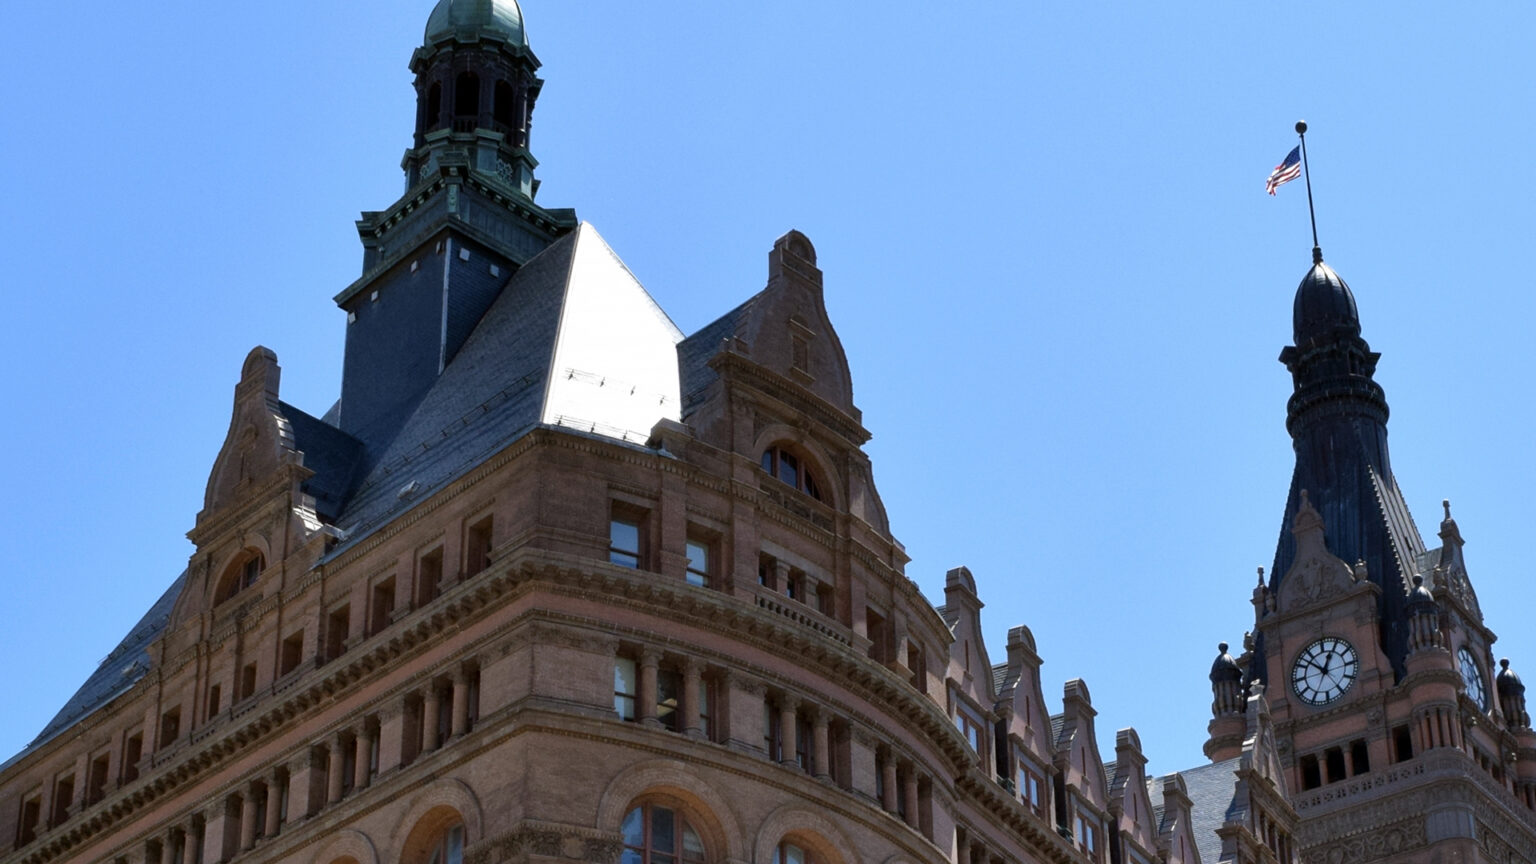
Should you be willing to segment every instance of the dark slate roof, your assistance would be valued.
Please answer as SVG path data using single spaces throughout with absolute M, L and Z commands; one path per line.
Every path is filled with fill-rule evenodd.
M 685 419 L 697 403 L 702 400 L 705 390 L 717 377 L 707 363 L 720 351 L 722 342 L 736 334 L 740 324 L 748 315 L 759 293 L 686 338 L 677 346 L 679 367 L 682 415 Z
M 366 477 L 336 521 L 349 536 L 328 554 L 333 557 L 417 502 L 456 479 L 539 424 L 548 371 L 579 231 L 572 232 L 548 247 L 521 267 L 409 418 L 378 463 Z M 417 486 L 408 495 L 400 493 L 413 482 Z
M 959 622 L 959 615 L 957 610 L 953 610 L 945 604 L 934 608 L 940 616 L 947 626 L 952 633 Z
M 1058 748 L 1063 744 L 1063 738 L 1065 727 L 1065 715 L 1063 713 L 1050 716 L 1051 739 L 1052 743 Z
M 303 491 L 315 499 L 317 511 L 325 518 L 332 519 L 339 514 L 362 464 L 364 447 L 360 441 L 330 424 L 280 400 L 279 406 L 293 433 L 295 449 L 304 452 L 304 466 L 316 473 L 303 483 Z
M 1216 831 L 1226 822 L 1230 815 L 1237 815 L 1241 807 L 1240 802 L 1235 801 L 1236 773 L 1240 766 L 1241 756 L 1178 772 L 1183 779 L 1191 802 L 1191 823 L 1189 827 L 1199 853 L 1201 864 L 1217 864 L 1221 857 L 1221 840 Z M 1154 810 L 1165 810 L 1162 789 L 1162 779 L 1149 781 L 1148 790 Z M 1171 817 L 1172 813 L 1164 812 L 1159 817 L 1160 830 L 1162 820 Z
M 992 670 L 993 693 L 1001 694 L 1006 686 L 1011 685 L 1016 680 L 1016 676 L 1010 678 L 1008 663 L 993 665 Z
M 107 655 L 79 689 L 27 747 L 0 766 L 2 770 L 103 706 L 127 690 L 144 676 L 150 668 L 149 645 L 163 632 L 186 577 L 184 570 L 113 650 Z

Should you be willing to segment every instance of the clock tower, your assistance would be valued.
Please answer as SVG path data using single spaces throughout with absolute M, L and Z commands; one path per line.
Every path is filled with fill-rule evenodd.
M 1437 549 L 1425 546 L 1391 470 L 1387 444 L 1388 404 L 1374 374 L 1379 357 L 1363 339 L 1353 292 L 1314 248 L 1313 265 L 1298 287 L 1293 308 L 1293 343 L 1279 355 L 1295 382 L 1286 413 L 1296 461 L 1273 567 L 1253 590 L 1255 624 L 1236 660 L 1222 650 L 1210 673 L 1215 698 L 1205 753 L 1214 761 L 1232 758 L 1241 748 L 1243 696 L 1261 689 L 1269 703 L 1290 801 L 1298 817 L 1295 840 L 1301 864 L 1365 864 L 1369 862 L 1536 862 L 1536 738 L 1524 708 L 1524 688 L 1505 661 L 1495 678 L 1493 641 L 1466 572 L 1461 533 L 1445 501 Z

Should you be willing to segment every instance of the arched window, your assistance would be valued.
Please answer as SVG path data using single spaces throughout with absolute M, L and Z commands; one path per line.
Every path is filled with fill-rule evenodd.
M 820 859 L 808 850 L 788 840 L 782 842 L 776 847 L 774 857 L 774 864 L 821 864 Z
M 809 463 L 793 452 L 781 446 L 776 445 L 764 451 L 761 462 L 763 469 L 784 483 L 820 501 L 824 500 L 819 484 Z
M 230 564 L 217 584 L 214 600 L 215 604 L 221 603 L 254 584 L 265 567 L 261 553 L 253 549 L 248 549 Z
M 494 91 L 493 115 L 496 123 L 504 127 L 509 131 L 517 126 L 515 119 L 515 94 L 513 89 L 506 81 L 497 81 Z
M 440 83 L 434 82 L 431 86 L 427 96 L 425 112 L 422 123 L 423 131 L 431 131 L 439 125 L 441 119 L 442 101 L 442 88 Z
M 454 113 L 456 117 L 473 117 L 479 115 L 479 102 L 480 98 L 478 77 L 474 73 L 464 72 L 459 75 L 455 82 L 454 105 Z
M 439 837 L 432 850 L 427 860 L 428 864 L 462 864 L 464 839 L 464 827 L 462 823 L 456 823 L 444 830 Z
M 632 808 L 624 819 L 621 830 L 625 849 L 620 864 L 705 864 L 706 859 L 704 845 L 700 834 L 680 811 L 654 803 L 643 803 Z

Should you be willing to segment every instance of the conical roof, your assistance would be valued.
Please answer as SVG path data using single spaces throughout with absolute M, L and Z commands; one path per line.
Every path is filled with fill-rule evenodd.
M 1299 349 L 1322 337 L 1326 337 L 1342 331 L 1349 335 L 1359 336 L 1360 328 L 1358 312 L 1353 294 L 1345 281 L 1319 257 L 1298 286 L 1293 307 L 1293 329 L 1294 343 Z

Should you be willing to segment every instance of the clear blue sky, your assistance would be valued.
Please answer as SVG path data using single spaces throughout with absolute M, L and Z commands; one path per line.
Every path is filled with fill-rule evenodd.
M 849 355 L 880 489 L 919 585 L 939 601 L 946 568 L 966 563 L 978 577 L 994 661 L 1010 625 L 1034 628 L 1052 701 L 1067 678 L 1084 677 L 1100 712 L 1100 742 L 1135 725 L 1156 773 L 1200 763 L 1215 645 L 1251 628 L 1254 567 L 1271 564 L 1293 458 L 1282 420 L 1291 382 L 1276 357 L 1290 339 L 1290 303 L 1311 248 L 1302 184 L 1265 197 L 1263 178 L 1294 144 L 1293 121 L 1307 118 L 1322 247 L 1354 289 L 1390 404 L 1394 469 L 1432 546 L 1442 497 L 1452 499 L 1487 619 L 1517 670 L 1536 675 L 1536 634 L 1523 627 L 1536 595 L 1523 553 L 1533 518 L 1532 267 L 1533 11 L 1524 5 L 1191 3 L 1187 4 L 525 2 L 528 30 L 547 80 L 532 127 L 545 206 L 572 206 L 599 229 L 684 331 L 693 331 L 763 286 L 771 241 L 793 226 L 818 245 L 830 311 Z M 414 114 L 408 63 L 431 1 L 172 3 L 0 4 L 0 78 L 9 84 L 0 123 L 0 290 L 7 327 L 0 343 L 0 445 L 11 459 L 0 534 L 6 551 L 0 760 L 26 744 L 186 563 L 192 527 L 246 351 L 263 343 L 280 355 L 284 398 L 318 415 L 337 397 L 344 318 L 329 299 L 360 273 L 356 213 L 395 201 Z

